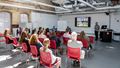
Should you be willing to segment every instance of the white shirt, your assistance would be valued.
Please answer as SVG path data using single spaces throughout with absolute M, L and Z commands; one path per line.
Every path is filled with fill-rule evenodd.
M 43 38 L 43 39 L 47 38 L 46 35 L 42 34 L 41 35 L 40 33 L 39 38 Z
M 63 37 L 70 38 L 71 38 L 71 35 L 69 33 L 65 33 L 64 32 Z
M 81 49 L 83 46 L 82 42 L 80 41 L 72 40 L 68 40 L 68 47 L 79 48 Z

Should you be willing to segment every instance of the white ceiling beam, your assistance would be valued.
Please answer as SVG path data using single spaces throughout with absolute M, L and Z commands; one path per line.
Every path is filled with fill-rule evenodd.
M 120 8 L 120 5 L 116 5 L 118 6 L 106 7 L 98 8 L 95 10 L 107 10 L 112 9 L 116 9 Z
M 82 0 L 77 0 L 89 6 L 94 9 L 96 9 L 96 7 L 95 7 L 87 2 L 86 2 Z
M 5 3 L 1 3 L 0 1 L 0 6 L 13 7 L 14 8 L 25 9 L 37 11 L 47 12 L 52 13 L 56 13 L 53 11 L 41 9 L 37 9 L 32 7 L 21 6 L 12 4 Z
M 40 5 L 48 7 L 56 8 L 64 10 L 69 10 L 62 7 L 59 7 L 48 4 L 40 2 L 34 1 L 17 1 L 19 2 L 28 3 Z

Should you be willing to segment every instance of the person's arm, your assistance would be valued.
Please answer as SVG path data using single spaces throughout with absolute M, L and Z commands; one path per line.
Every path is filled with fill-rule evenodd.
M 69 46 L 72 41 L 73 40 L 68 40 L 67 46 Z
M 77 41 L 79 44 L 81 49 L 83 46 L 83 45 L 81 41 Z

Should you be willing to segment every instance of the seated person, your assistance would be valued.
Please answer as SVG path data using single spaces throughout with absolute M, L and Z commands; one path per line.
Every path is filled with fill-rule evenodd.
M 67 43 L 68 47 L 76 48 L 80 48 L 80 50 L 83 46 L 83 45 L 81 41 L 77 41 L 77 33 L 76 32 L 72 32 L 71 34 L 71 38 L 72 39 L 68 40 L 68 45 Z M 79 51 L 81 52 L 80 55 L 81 55 L 81 59 L 84 59 L 85 53 L 85 51 L 83 50 Z
M 36 33 L 36 29 L 37 28 L 33 29 L 31 35 Z
M 53 64 L 57 61 L 60 61 L 59 65 L 58 63 L 57 65 L 57 68 L 59 68 L 61 64 L 61 59 L 60 57 L 55 57 L 57 56 L 53 55 L 52 50 L 51 51 L 48 47 L 50 46 L 50 41 L 47 37 L 46 40 L 45 38 L 43 43 L 44 47 L 42 47 L 41 46 L 40 51 L 49 52 L 50 52 L 52 60 L 52 64 Z
M 35 45 L 37 48 L 39 53 L 39 48 L 42 47 L 42 43 L 38 40 L 38 38 L 36 34 L 34 34 L 30 37 L 29 44 L 31 45 Z
M 6 38 L 6 43 L 10 44 L 13 43 L 14 43 L 12 36 L 10 34 L 10 30 L 9 29 L 5 29 L 4 34 L 5 40 Z
M 43 39 L 47 38 L 45 34 L 44 35 L 44 30 L 40 31 L 37 32 L 39 33 L 37 33 L 39 38 L 43 38 Z
M 66 31 L 63 35 L 63 37 L 67 38 L 71 38 L 71 34 L 70 36 L 69 31 Z
M 25 43 L 26 43 L 26 44 L 28 48 L 29 49 L 27 49 L 29 53 L 30 49 L 29 40 L 26 32 L 25 30 L 24 33 L 23 31 L 19 40 L 20 44 Z
M 57 48 L 60 47 L 61 41 L 58 37 L 57 37 L 55 32 L 54 31 L 50 37 L 50 40 L 55 40 L 56 42 Z
M 92 47 L 89 37 L 87 36 L 86 35 L 84 31 L 81 31 L 80 36 L 77 37 L 81 39 L 86 39 L 87 40 L 89 44 L 89 48 L 92 49 Z

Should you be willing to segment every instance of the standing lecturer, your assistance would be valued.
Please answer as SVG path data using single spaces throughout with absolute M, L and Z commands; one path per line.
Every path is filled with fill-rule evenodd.
M 95 30 L 95 39 L 97 42 L 98 38 L 98 34 L 100 27 L 98 24 L 98 23 L 97 21 L 94 28 Z

